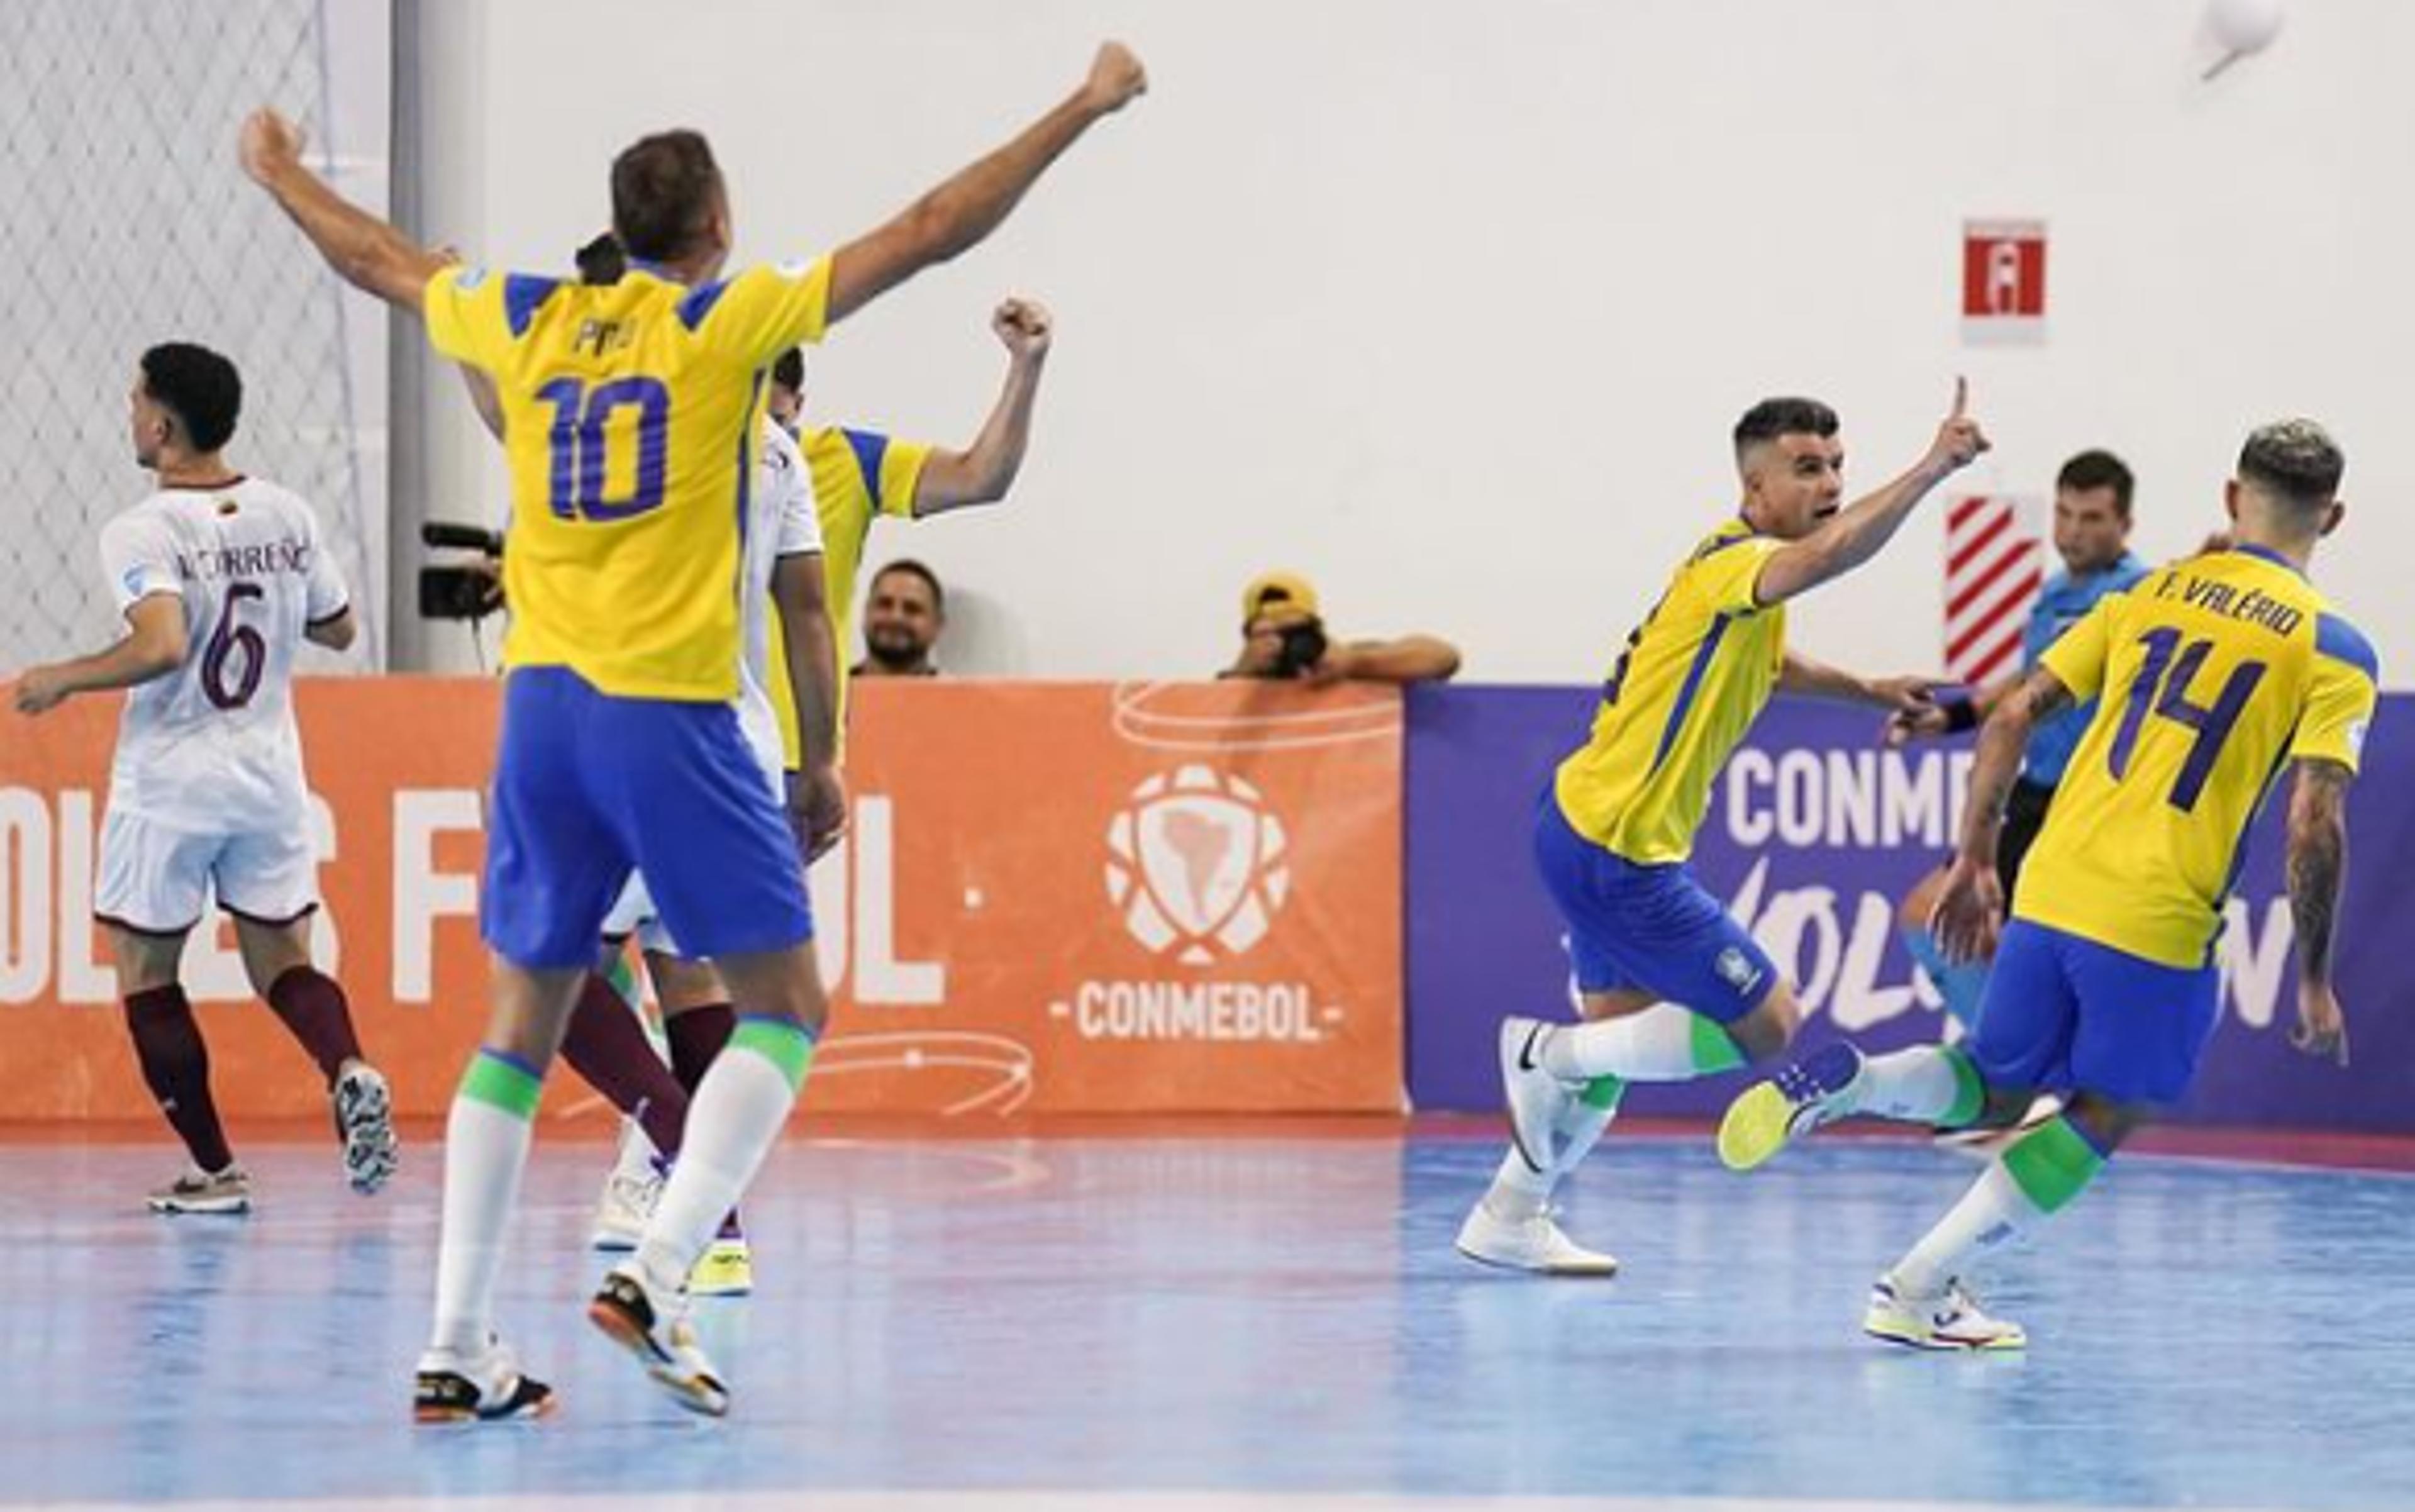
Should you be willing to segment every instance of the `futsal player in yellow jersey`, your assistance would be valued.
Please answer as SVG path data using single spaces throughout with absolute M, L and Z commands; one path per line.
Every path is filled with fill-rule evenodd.
M 839 650 L 840 742 L 844 743 L 848 650 L 858 578 L 873 522 L 880 516 L 918 519 L 1005 499 L 1027 455 L 1040 384 L 1053 339 L 1053 315 L 1037 300 L 1010 297 L 995 308 L 990 325 L 1011 359 L 999 394 L 972 444 L 963 450 L 897 440 L 879 432 L 850 427 L 809 427 L 803 424 L 804 367 L 802 352 L 786 352 L 772 369 L 771 415 L 797 439 L 809 466 L 824 545 L 826 596 Z M 792 767 L 799 750 L 795 711 L 783 677 L 775 667 L 772 686 Z
M 1841 510 L 1843 456 L 1835 412 L 1813 399 L 1771 398 L 1748 411 L 1732 433 L 1743 496 L 1737 516 L 1713 529 L 1677 569 L 1608 676 L 1588 741 L 1563 762 L 1538 807 L 1534 839 L 1538 867 L 1565 921 L 1583 1024 L 1568 1028 L 1514 1016 L 1502 1025 L 1499 1048 L 1514 1146 L 1462 1227 L 1457 1248 L 1477 1261 L 1548 1274 L 1612 1274 L 1615 1260 L 1572 1242 L 1549 1215 L 1550 1192 L 1599 1139 L 1628 1081 L 1683 1081 L 1780 1052 L 1792 1040 L 1799 1014 L 1794 990 L 1746 930 L 1694 878 L 1687 863 L 1714 778 L 1776 688 L 1848 698 L 1907 713 L 1927 700 L 1927 683 L 1915 679 L 1862 680 L 1785 650 L 1785 603 L 1862 564 L 1884 546 L 1923 497 L 1988 446 L 1958 381 L 1952 410 L 1923 459 L 1879 491 Z
M 502 731 L 491 800 L 481 931 L 492 950 L 494 1013 L 449 1116 L 434 1335 L 414 1380 L 414 1414 L 423 1422 L 534 1415 L 551 1398 L 497 1340 L 492 1306 L 502 1246 L 544 1076 L 590 966 L 605 914 L 633 870 L 643 870 L 664 921 L 687 948 L 713 958 L 744 1016 L 693 1098 L 682 1154 L 633 1256 L 608 1272 L 588 1315 L 684 1408 L 718 1415 L 729 1395 L 687 1323 L 682 1281 L 785 1124 L 828 1009 L 815 968 L 802 861 L 778 803 L 756 772 L 737 723 L 740 542 L 766 371 L 776 356 L 911 276 L 986 237 L 1058 156 L 1147 87 L 1137 57 L 1110 42 L 1077 90 L 1005 145 L 956 174 L 889 223 L 818 262 L 721 276 L 731 244 L 730 203 L 707 142 L 689 130 L 644 138 L 612 164 L 613 230 L 634 267 L 612 286 L 463 271 L 343 200 L 301 164 L 299 133 L 274 112 L 256 112 L 242 129 L 241 161 L 342 277 L 399 308 L 424 315 L 437 350 L 490 376 L 504 408 L 514 488 L 505 585 L 513 613 Z M 827 834 L 842 820 L 830 710 L 806 710 L 802 827 Z
M 2018 693 L 1992 712 L 1979 743 L 1958 854 L 1938 908 L 1937 932 L 1949 959 L 1996 952 L 1977 1032 L 1962 1048 L 1925 1047 L 1867 1059 L 1847 1043 L 1826 1047 L 1740 1097 L 1720 1130 L 1721 1156 L 1739 1168 L 1760 1163 L 1792 1139 L 1852 1113 L 1948 1125 L 2011 1122 L 2041 1089 L 2068 1093 L 2063 1114 L 2010 1144 L 1949 1215 L 1875 1284 L 1864 1328 L 1882 1340 L 1930 1349 L 2020 1349 L 2024 1331 L 1984 1311 L 1958 1278 L 1978 1250 L 2031 1229 L 2075 1199 L 2151 1110 L 2183 1095 L 2219 1015 L 2214 944 L 2250 823 L 2285 767 L 2295 766 L 2286 867 L 2299 963 L 2297 1047 L 2345 1063 L 2348 1039 L 2331 969 L 2346 847 L 2344 799 L 2378 699 L 2375 651 L 2304 576 L 2318 541 L 2338 526 L 2343 454 L 2318 425 L 2291 419 L 2250 435 L 2226 493 L 2236 546 L 2180 561 L 2108 597 L 2049 649 Z M 2006 798 L 2033 725 L 2091 697 L 2099 700 L 2029 859 L 2001 942 L 1995 860 Z

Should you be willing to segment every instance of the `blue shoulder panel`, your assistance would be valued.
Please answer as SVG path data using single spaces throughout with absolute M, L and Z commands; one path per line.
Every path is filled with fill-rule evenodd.
M 2316 642 L 2318 652 L 2356 667 L 2370 681 L 2378 683 L 2378 656 L 2366 637 L 2346 620 L 2329 613 L 2318 615 Z
M 506 315 L 512 336 L 516 338 L 525 335 L 537 310 L 562 284 L 562 279 L 515 274 L 506 276 L 503 295 Z

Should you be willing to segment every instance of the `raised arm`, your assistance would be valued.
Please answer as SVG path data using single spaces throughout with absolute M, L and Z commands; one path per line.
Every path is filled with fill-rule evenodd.
M 427 283 L 450 260 L 416 244 L 386 222 L 352 204 L 300 162 L 304 139 L 300 129 L 274 110 L 255 110 L 240 129 L 239 156 L 244 172 L 269 192 L 338 275 L 351 284 L 396 307 L 416 313 L 420 310 Z
M 918 517 L 1003 499 L 1018 472 L 1027 450 L 1038 390 L 1053 334 L 1050 311 L 1033 300 L 1009 299 L 995 312 L 991 326 L 1010 353 L 1010 364 L 1002 391 L 971 447 L 964 451 L 937 451 L 928 458 L 920 473 L 911 511 Z
M 2288 812 L 2286 873 L 2299 963 L 2299 1016 L 2290 1042 L 2302 1052 L 2348 1063 L 2348 1047 L 2344 1014 L 2333 986 L 2332 973 L 2337 907 L 2343 888 L 2347 862 L 2345 800 L 2351 775 L 2348 767 L 2337 761 L 2318 758 L 2300 760 Z
M 1084 84 L 1012 141 L 956 173 L 878 230 L 840 247 L 832 257 L 827 319 L 834 323 L 918 272 L 959 255 L 989 235 L 1008 216 L 1042 172 L 1096 122 L 1118 111 L 1147 89 L 1147 75 L 1138 58 L 1119 42 L 1102 45 Z
M 2001 926 L 2003 900 L 1996 871 L 1997 849 L 2005 806 L 2029 738 L 2036 723 L 2075 703 L 2073 692 L 2051 671 L 2042 666 L 2032 672 L 2016 694 L 2000 704 L 1982 728 L 1970 778 L 1959 848 L 1940 894 L 1931 927 L 1947 960 L 1958 963 L 1990 955 Z
M 1812 533 L 1779 549 L 1762 565 L 1754 593 L 1763 606 L 1783 602 L 1852 570 L 1874 556 L 1896 532 L 1914 506 L 1938 485 L 1991 446 L 1975 419 L 1967 415 L 1967 382 L 1958 377 L 1952 411 L 1941 427 L 1929 451 L 1915 466 L 1877 491 L 1852 503 Z

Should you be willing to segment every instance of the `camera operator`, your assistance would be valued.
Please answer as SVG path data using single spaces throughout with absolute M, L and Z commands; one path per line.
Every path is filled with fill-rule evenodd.
M 1243 591 L 1242 646 L 1237 662 L 1219 676 L 1274 681 L 1298 681 L 1319 685 L 1348 680 L 1405 683 L 1446 681 L 1457 673 L 1461 659 L 1457 647 L 1433 636 L 1415 635 L 1389 639 L 1332 640 L 1325 628 L 1315 590 L 1303 578 L 1291 573 L 1268 572 L 1252 580 Z
M 432 549 L 469 552 L 472 555 L 422 567 L 419 576 L 419 611 L 423 619 L 477 621 L 503 608 L 502 564 L 503 539 L 501 533 L 485 527 L 430 520 L 421 525 L 422 545 Z

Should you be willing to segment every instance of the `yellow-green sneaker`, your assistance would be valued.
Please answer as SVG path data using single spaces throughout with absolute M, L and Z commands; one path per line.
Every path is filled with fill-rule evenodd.
M 742 1296 L 751 1294 L 753 1284 L 750 1248 L 744 1237 L 726 1237 L 713 1240 L 691 1271 L 688 1290 L 692 1296 Z
M 1731 1170 L 1748 1171 L 1766 1161 L 1788 1144 L 1852 1111 L 1864 1060 L 1858 1050 L 1842 1041 L 1821 1048 L 1804 1060 L 1789 1064 L 1770 1079 L 1751 1086 L 1730 1105 L 1718 1132 L 1718 1152 Z

